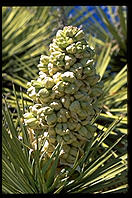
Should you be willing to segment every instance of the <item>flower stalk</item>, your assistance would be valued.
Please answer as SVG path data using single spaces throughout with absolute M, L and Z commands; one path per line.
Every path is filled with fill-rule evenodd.
M 38 141 L 46 140 L 42 150 L 46 152 L 48 157 L 50 157 L 55 148 L 58 143 L 62 143 L 62 151 L 60 157 L 60 164 L 73 164 L 76 158 L 78 151 L 80 156 L 84 154 L 84 149 L 86 144 L 93 136 L 97 128 L 91 124 L 92 118 L 98 114 L 101 108 L 101 103 L 99 99 L 103 92 L 102 89 L 103 85 L 100 81 L 100 76 L 96 73 L 96 69 L 94 63 L 95 52 L 93 48 L 89 46 L 84 33 L 80 28 L 69 26 L 65 26 L 62 30 L 58 30 L 55 38 L 49 47 L 50 56 L 42 55 L 38 67 L 40 71 L 38 79 L 28 82 L 28 88 L 27 93 L 36 104 L 29 108 L 30 112 L 24 113 L 24 122 L 27 127 L 33 131 L 34 137 L 34 142 L 32 139 L 32 144 L 35 150 L 35 134 L 38 133 Z

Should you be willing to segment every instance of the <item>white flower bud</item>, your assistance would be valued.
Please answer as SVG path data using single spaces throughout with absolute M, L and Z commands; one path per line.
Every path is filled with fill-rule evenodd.
M 37 80 L 31 80 L 27 85 L 28 88 L 27 93 L 36 104 L 30 107 L 28 113 L 24 114 L 24 122 L 30 132 L 30 138 L 33 150 L 37 148 L 37 143 L 35 138 L 35 134 L 38 133 L 38 145 L 40 149 L 42 147 L 41 152 L 46 152 L 47 158 L 45 154 L 43 159 L 48 159 L 52 154 L 55 148 L 58 143 L 62 144 L 62 148 L 60 154 L 59 163 L 66 164 L 72 166 L 79 150 L 79 158 L 84 154 L 85 150 L 84 149 L 87 142 L 93 137 L 96 130 L 95 126 L 91 125 L 91 119 L 99 113 L 102 103 L 102 90 L 103 86 L 99 80 L 100 76 L 96 74 L 96 69 L 94 63 L 94 57 L 95 53 L 93 48 L 89 46 L 83 31 L 80 28 L 68 26 L 57 32 L 56 36 L 50 45 L 49 56 L 42 55 L 38 67 L 40 72 Z M 44 140 L 45 144 L 43 145 Z

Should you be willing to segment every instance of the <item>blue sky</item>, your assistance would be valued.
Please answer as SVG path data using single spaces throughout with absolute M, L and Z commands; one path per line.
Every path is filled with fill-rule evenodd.
M 87 10 L 83 12 L 83 15 L 78 17 L 77 20 L 80 20 L 82 16 L 84 16 L 90 11 L 94 11 L 96 8 L 96 6 L 84 6 L 86 9 Z M 107 31 L 107 28 L 103 22 L 100 18 L 100 16 L 99 18 L 97 14 L 96 11 L 93 15 L 98 22 L 100 23 L 103 28 Z M 75 16 L 76 14 L 76 10 L 77 8 L 80 12 L 83 6 L 75 6 L 75 7 L 76 9 L 75 9 L 72 9 L 69 13 L 68 15 L 71 16 L 69 15 Z M 108 11 L 108 10 L 107 6 L 99 6 L 106 14 L 109 20 L 111 21 L 111 17 Z M 115 12 L 116 6 L 112 6 L 112 12 Z M 87 19 L 86 21 L 85 20 L 83 24 L 87 24 Z M 119 20 L 118 17 L 114 18 L 118 21 Z M 91 19 L 93 18 L 88 18 L 93 22 L 95 22 Z

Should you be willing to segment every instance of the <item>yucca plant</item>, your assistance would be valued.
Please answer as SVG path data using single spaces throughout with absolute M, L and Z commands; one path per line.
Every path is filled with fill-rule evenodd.
M 54 150 L 48 152 L 51 154 L 47 156 L 47 152 L 45 146 L 47 138 L 36 133 L 33 131 L 44 132 L 42 128 L 44 129 L 31 114 L 29 119 L 29 115 L 25 114 L 25 102 L 21 93 L 21 97 L 22 105 L 20 106 L 15 88 L 14 89 L 14 95 L 16 103 L 17 111 L 16 115 L 17 119 L 12 116 L 5 98 L 4 101 L 5 106 L 3 109 L 3 127 L 2 140 L 3 144 L 2 157 L 3 163 L 2 176 L 3 192 L 12 194 L 39 193 L 77 193 L 81 192 L 94 193 L 123 192 L 127 191 L 127 155 L 126 148 L 121 146 L 126 140 L 127 129 L 126 128 L 127 123 L 126 112 L 126 65 L 119 73 L 114 76 L 106 76 L 104 79 L 104 86 L 103 90 L 104 96 L 101 100 L 104 104 L 102 113 L 93 119 L 88 120 L 88 123 L 94 124 L 97 128 L 97 130 L 89 141 L 85 141 L 85 146 L 81 155 L 79 151 L 75 154 L 74 160 L 70 160 L 70 162 L 66 164 L 65 163 L 59 164 L 59 162 L 62 157 L 63 141 L 58 141 L 58 144 L 55 144 Z M 92 58 L 93 51 L 84 41 L 84 44 L 79 41 L 83 39 L 83 31 L 79 30 L 73 36 L 77 35 L 73 43 L 71 43 L 72 39 L 66 41 L 62 31 L 59 31 L 58 35 L 58 40 L 54 40 L 54 44 L 50 48 L 51 53 L 50 58 L 42 55 L 40 64 L 38 65 L 41 72 L 42 79 L 30 81 L 32 82 L 27 84 L 29 87 L 28 92 L 35 102 L 44 104 L 49 102 L 53 99 L 51 95 L 44 97 L 40 94 L 47 94 L 46 89 L 40 92 L 40 88 L 47 86 L 47 89 L 51 89 L 54 85 L 50 78 L 56 73 L 58 69 L 62 71 L 60 78 L 67 82 L 76 80 L 74 75 L 70 75 L 72 72 L 76 74 L 76 78 L 81 76 L 78 69 L 74 67 L 70 74 L 67 72 L 64 76 L 63 70 L 69 70 L 72 65 L 74 65 L 75 61 L 73 54 L 76 55 L 76 61 L 80 62 L 82 58 Z M 107 49 L 105 44 L 104 48 L 96 63 L 96 71 L 101 77 L 103 79 L 108 63 L 111 57 L 110 49 L 112 49 L 110 43 Z M 74 95 L 79 85 L 68 90 L 69 82 L 65 90 L 63 86 L 59 87 L 55 85 L 56 87 L 55 91 L 66 92 L 65 94 L 69 93 L 72 89 Z M 50 125 L 54 119 L 49 118 L 48 114 L 41 115 L 42 111 L 38 114 L 46 119 L 45 121 Z M 91 72 L 96 76 L 92 69 L 91 61 L 86 63 L 84 60 L 83 64 L 90 68 L 87 72 Z M 62 63 L 65 56 L 63 53 L 74 53 L 67 59 L 65 59 L 65 63 Z M 56 44 L 61 48 L 65 45 L 64 49 L 60 49 L 60 53 L 56 55 L 56 48 L 58 51 L 58 46 Z M 52 76 L 47 79 L 43 72 L 48 72 Z M 99 102 L 97 92 L 95 92 L 96 101 Z M 38 111 L 34 108 L 29 108 L 28 111 Z M 45 112 L 52 109 L 44 108 Z M 53 80 L 61 81 L 58 77 Z M 71 35 L 73 31 L 66 33 Z M 86 86 L 84 91 L 88 92 Z M 62 93 L 57 92 L 58 96 Z M 89 76 L 87 81 L 90 82 Z M 51 108 L 55 107 L 54 103 Z M 48 62 L 52 62 L 53 66 Z M 49 67 L 45 67 L 47 63 Z M 119 112 L 123 110 L 123 114 Z M 96 109 L 98 104 L 97 102 L 95 110 Z M 64 114 L 61 119 L 64 119 Z M 91 86 L 93 82 L 91 79 Z M 26 103 L 26 110 L 28 105 Z M 78 111 L 79 107 L 75 110 Z M 23 120 L 23 114 L 25 115 Z M 27 128 L 24 123 L 28 126 Z

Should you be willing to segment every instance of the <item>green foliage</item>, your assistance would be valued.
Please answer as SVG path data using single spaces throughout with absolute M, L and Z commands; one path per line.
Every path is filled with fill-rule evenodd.
M 88 10 L 86 6 L 81 6 L 80 10 L 75 7 L 56 6 L 50 7 L 2 7 L 2 71 L 3 85 L 2 89 L 4 97 L 2 100 L 3 104 L 2 135 L 2 189 L 3 193 L 13 194 L 54 193 L 52 194 L 63 193 L 79 193 L 77 192 L 92 193 L 127 192 L 128 185 L 127 176 L 127 171 L 128 167 L 127 162 L 127 70 L 126 45 L 127 37 L 126 14 L 126 8 L 121 6 L 116 6 L 116 10 L 114 13 L 111 6 L 107 6 L 109 12 L 111 17 L 111 22 L 101 8 L 96 5 L 94 11 L 89 12 L 83 17 L 83 13 Z M 103 100 L 103 109 L 99 116 L 92 121 L 96 125 L 98 129 L 95 135 L 86 148 L 85 154 L 80 159 L 78 153 L 72 167 L 64 166 L 58 166 L 58 161 L 61 149 L 61 145 L 57 145 L 50 159 L 43 161 L 43 156 L 41 152 L 42 147 L 38 144 L 33 157 L 31 147 L 26 127 L 23 124 L 23 115 L 32 102 L 25 92 L 27 88 L 26 83 L 32 79 L 36 80 L 38 73 L 36 66 L 41 55 L 48 55 L 48 46 L 58 29 L 66 25 L 79 26 L 88 21 L 83 27 L 84 31 L 88 33 L 88 41 L 96 50 L 96 72 L 101 75 L 102 80 L 104 83 L 103 94 L 101 100 Z M 103 20 L 108 30 L 107 32 L 99 23 L 94 16 L 94 12 Z M 75 15 L 69 18 L 67 14 L 74 8 Z M 115 19 L 118 15 L 120 21 L 117 23 Z M 12 81 L 15 86 L 12 87 Z M 91 17 L 94 22 L 89 19 Z M 80 20 L 77 19 L 81 16 Z
M 2 10 L 2 61 L 3 95 L 7 95 L 11 98 L 13 97 L 11 91 L 11 82 L 26 89 L 26 83 L 31 79 L 35 79 L 37 76 L 37 72 L 36 65 L 38 61 L 41 54 L 47 54 L 47 47 L 49 43 L 53 37 L 55 28 L 56 26 L 56 22 L 54 18 L 50 13 L 51 7 L 44 6 L 46 7 L 3 7 Z M 10 89 L 8 93 L 6 89 L 8 86 Z

